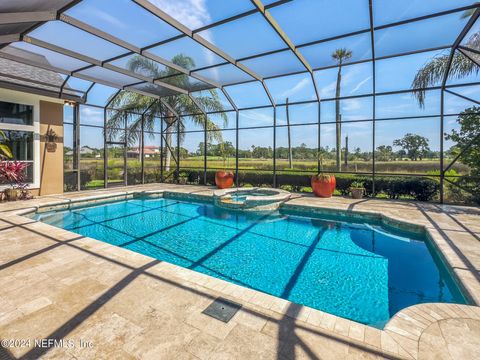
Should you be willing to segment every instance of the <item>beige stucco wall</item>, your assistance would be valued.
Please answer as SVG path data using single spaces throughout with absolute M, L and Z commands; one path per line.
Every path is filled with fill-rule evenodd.
M 55 103 L 41 100 L 40 103 L 40 190 L 39 195 L 58 194 L 63 192 L 63 116 L 63 104 Z M 46 144 L 47 139 L 46 136 L 48 130 L 53 129 L 57 137 L 55 142 L 56 146 L 55 151 L 48 151 Z

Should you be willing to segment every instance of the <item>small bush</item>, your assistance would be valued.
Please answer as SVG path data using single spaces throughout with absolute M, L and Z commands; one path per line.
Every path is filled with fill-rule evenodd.
M 293 190 L 293 186 L 291 185 L 280 185 L 279 188 L 286 191 L 292 192 Z

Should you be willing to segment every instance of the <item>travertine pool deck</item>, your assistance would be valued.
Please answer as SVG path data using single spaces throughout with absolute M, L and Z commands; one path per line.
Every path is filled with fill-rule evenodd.
M 0 339 L 10 341 L 0 348 L 0 358 L 113 359 L 344 359 L 370 358 L 469 359 L 480 358 L 480 307 L 449 304 L 421 304 L 402 310 L 391 319 L 383 331 L 230 283 L 35 221 L 20 215 L 26 209 L 66 201 L 138 191 L 163 190 L 211 196 L 214 188 L 156 184 L 42 197 L 27 201 L 0 204 Z M 392 221 L 404 221 L 424 226 L 474 303 L 480 303 L 480 209 L 397 201 L 357 200 L 342 198 L 322 199 L 295 194 L 286 206 L 294 205 L 381 214 Z M 243 304 L 243 308 L 226 324 L 201 313 L 219 295 Z M 63 347 L 33 346 L 34 339 L 64 339 Z M 11 343 L 23 339 L 25 343 Z

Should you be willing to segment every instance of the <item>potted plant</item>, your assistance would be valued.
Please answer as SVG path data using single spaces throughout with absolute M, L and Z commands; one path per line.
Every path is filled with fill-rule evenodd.
M 188 178 L 188 174 L 184 172 L 180 172 L 179 175 L 179 176 L 178 180 L 179 184 L 183 185 L 187 184 Z
M 365 191 L 364 183 L 363 182 L 355 181 L 353 182 L 352 182 L 349 189 L 352 197 L 354 199 L 359 199 L 363 198 Z
M 215 177 L 215 183 L 218 189 L 222 189 L 229 188 L 233 185 L 234 181 L 234 173 L 231 171 L 227 171 L 226 168 L 228 157 L 228 153 L 225 147 L 224 142 L 221 142 L 218 146 L 219 151 L 223 161 L 224 170 L 216 172 Z
M 29 189 L 28 190 L 29 184 L 25 183 L 24 183 L 17 185 L 18 193 L 18 198 L 21 200 L 28 200 L 33 198 L 33 196 Z
M 25 171 L 27 164 L 22 162 L 16 161 L 0 161 L 0 180 L 1 182 L 10 184 L 11 188 L 5 190 L 4 192 L 6 197 L 8 201 L 13 201 L 17 200 L 19 192 L 18 187 L 19 185 L 24 183 Z
M 320 173 L 311 177 L 311 186 L 314 193 L 317 197 L 322 197 L 327 198 L 332 196 L 336 186 L 336 181 L 335 176 L 331 174 L 326 174 Z

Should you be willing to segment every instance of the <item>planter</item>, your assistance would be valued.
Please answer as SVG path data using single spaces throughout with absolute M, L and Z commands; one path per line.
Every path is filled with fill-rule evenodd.
M 232 172 L 222 171 L 217 171 L 215 175 L 215 183 L 217 186 L 217 188 L 222 189 L 229 188 L 233 185 L 234 181 L 234 175 Z
M 7 200 L 10 201 L 16 201 L 18 198 L 18 193 L 19 193 L 17 189 L 6 189 L 4 192 Z
M 351 195 L 353 199 L 359 199 L 363 198 L 365 189 L 363 188 L 350 188 Z
M 336 186 L 336 178 L 332 175 L 314 175 L 311 179 L 311 186 L 315 196 L 320 197 L 328 198 L 332 196 Z
M 178 183 L 181 185 L 186 185 L 187 183 L 187 178 L 181 177 L 178 179 Z

